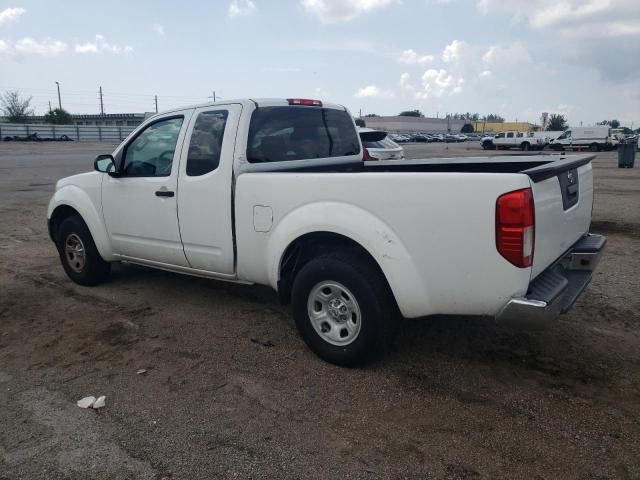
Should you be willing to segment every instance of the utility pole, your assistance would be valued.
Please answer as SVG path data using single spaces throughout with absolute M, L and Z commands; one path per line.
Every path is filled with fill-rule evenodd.
M 155 112 L 158 113 L 158 98 L 156 94 L 154 98 L 155 102 Z
M 62 109 L 61 102 L 60 85 L 58 81 L 56 81 L 57 89 L 59 103 L 59 107 L 60 111 Z
M 49 103 L 49 113 L 52 113 L 51 101 L 47 102 Z
M 101 116 L 104 116 L 103 96 L 102 88 L 100 85 L 99 89 L 100 103 Z

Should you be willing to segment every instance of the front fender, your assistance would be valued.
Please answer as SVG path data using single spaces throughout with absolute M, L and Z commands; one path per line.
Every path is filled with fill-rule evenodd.
M 90 196 L 82 189 L 75 185 L 67 185 L 58 189 L 50 200 L 47 213 L 47 219 L 50 221 L 56 208 L 63 206 L 67 206 L 76 210 L 81 216 L 88 227 L 98 251 L 105 261 L 114 261 L 113 250 L 102 217 Z
M 304 205 L 288 213 L 274 228 L 267 245 L 267 256 L 269 263 L 269 280 L 272 287 L 277 289 L 282 258 L 288 246 L 295 240 L 303 235 L 318 232 L 329 232 L 342 235 L 360 244 L 377 262 L 388 282 L 403 315 L 407 317 L 419 316 L 418 309 L 424 310 L 425 302 L 429 301 L 427 288 L 417 270 L 409 252 L 396 234 L 387 224 L 367 210 L 347 203 L 327 201 Z M 416 305 L 416 299 L 421 300 Z

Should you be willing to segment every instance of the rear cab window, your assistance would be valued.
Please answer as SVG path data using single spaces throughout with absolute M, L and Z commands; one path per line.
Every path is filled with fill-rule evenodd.
M 274 106 L 258 107 L 252 114 L 247 143 L 247 161 L 252 164 L 349 157 L 360 155 L 360 142 L 351 116 L 346 110 L 315 106 L 293 106 Z

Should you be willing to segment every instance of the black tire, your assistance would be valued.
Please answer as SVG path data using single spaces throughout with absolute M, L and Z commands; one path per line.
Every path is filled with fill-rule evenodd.
M 531 147 L 529 142 L 523 142 L 520 147 L 522 151 L 526 151 L 531 150 Z
M 322 254 L 306 263 L 295 277 L 292 290 L 292 303 L 294 320 L 302 337 L 311 350 L 324 360 L 337 365 L 349 367 L 363 364 L 374 359 L 380 355 L 393 337 L 399 324 L 395 302 L 383 275 L 371 261 L 357 252 L 342 251 L 333 253 Z M 345 345 L 336 345 L 325 339 L 315 329 L 308 311 L 310 296 L 317 287 L 326 282 L 337 282 L 348 289 L 360 310 L 359 331 L 355 338 Z M 347 330 L 343 328 L 339 334 Z
M 57 232 L 56 244 L 63 267 L 69 278 L 76 283 L 85 286 L 95 286 L 102 282 L 109 276 L 111 264 L 103 260 L 96 247 L 93 239 L 87 226 L 81 217 L 77 215 L 73 215 L 66 218 L 61 222 Z M 73 244 L 77 245 L 78 239 L 84 253 L 84 259 L 81 263 L 78 256 L 68 253 L 66 247 Z
M 494 149 L 494 147 L 493 143 L 489 141 L 486 141 L 482 143 L 482 148 L 485 150 Z
M 592 143 L 589 148 L 591 152 L 595 152 L 599 151 L 599 145 L 596 143 Z

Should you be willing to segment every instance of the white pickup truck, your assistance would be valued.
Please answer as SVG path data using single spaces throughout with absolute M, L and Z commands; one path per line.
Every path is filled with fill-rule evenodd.
M 504 149 L 508 149 L 515 147 L 524 151 L 537 150 L 543 150 L 549 142 L 549 139 L 543 136 L 539 136 L 532 132 L 525 133 L 516 131 L 506 131 L 487 137 L 482 137 L 481 144 L 485 150 Z
M 542 326 L 568 310 L 588 283 L 607 239 L 589 233 L 593 194 L 592 155 L 410 160 L 363 162 L 361 145 L 351 114 L 342 106 L 304 99 L 246 100 L 215 103 L 174 110 L 148 118 L 111 154 L 97 156 L 93 171 L 60 179 L 48 209 L 48 227 L 68 277 L 82 285 L 95 285 L 108 278 L 111 262 L 127 262 L 219 280 L 272 286 L 284 301 L 291 301 L 294 319 L 303 339 L 320 357 L 340 365 L 354 365 L 372 358 L 383 349 L 400 316 L 415 318 L 438 314 L 495 317 L 499 322 Z

